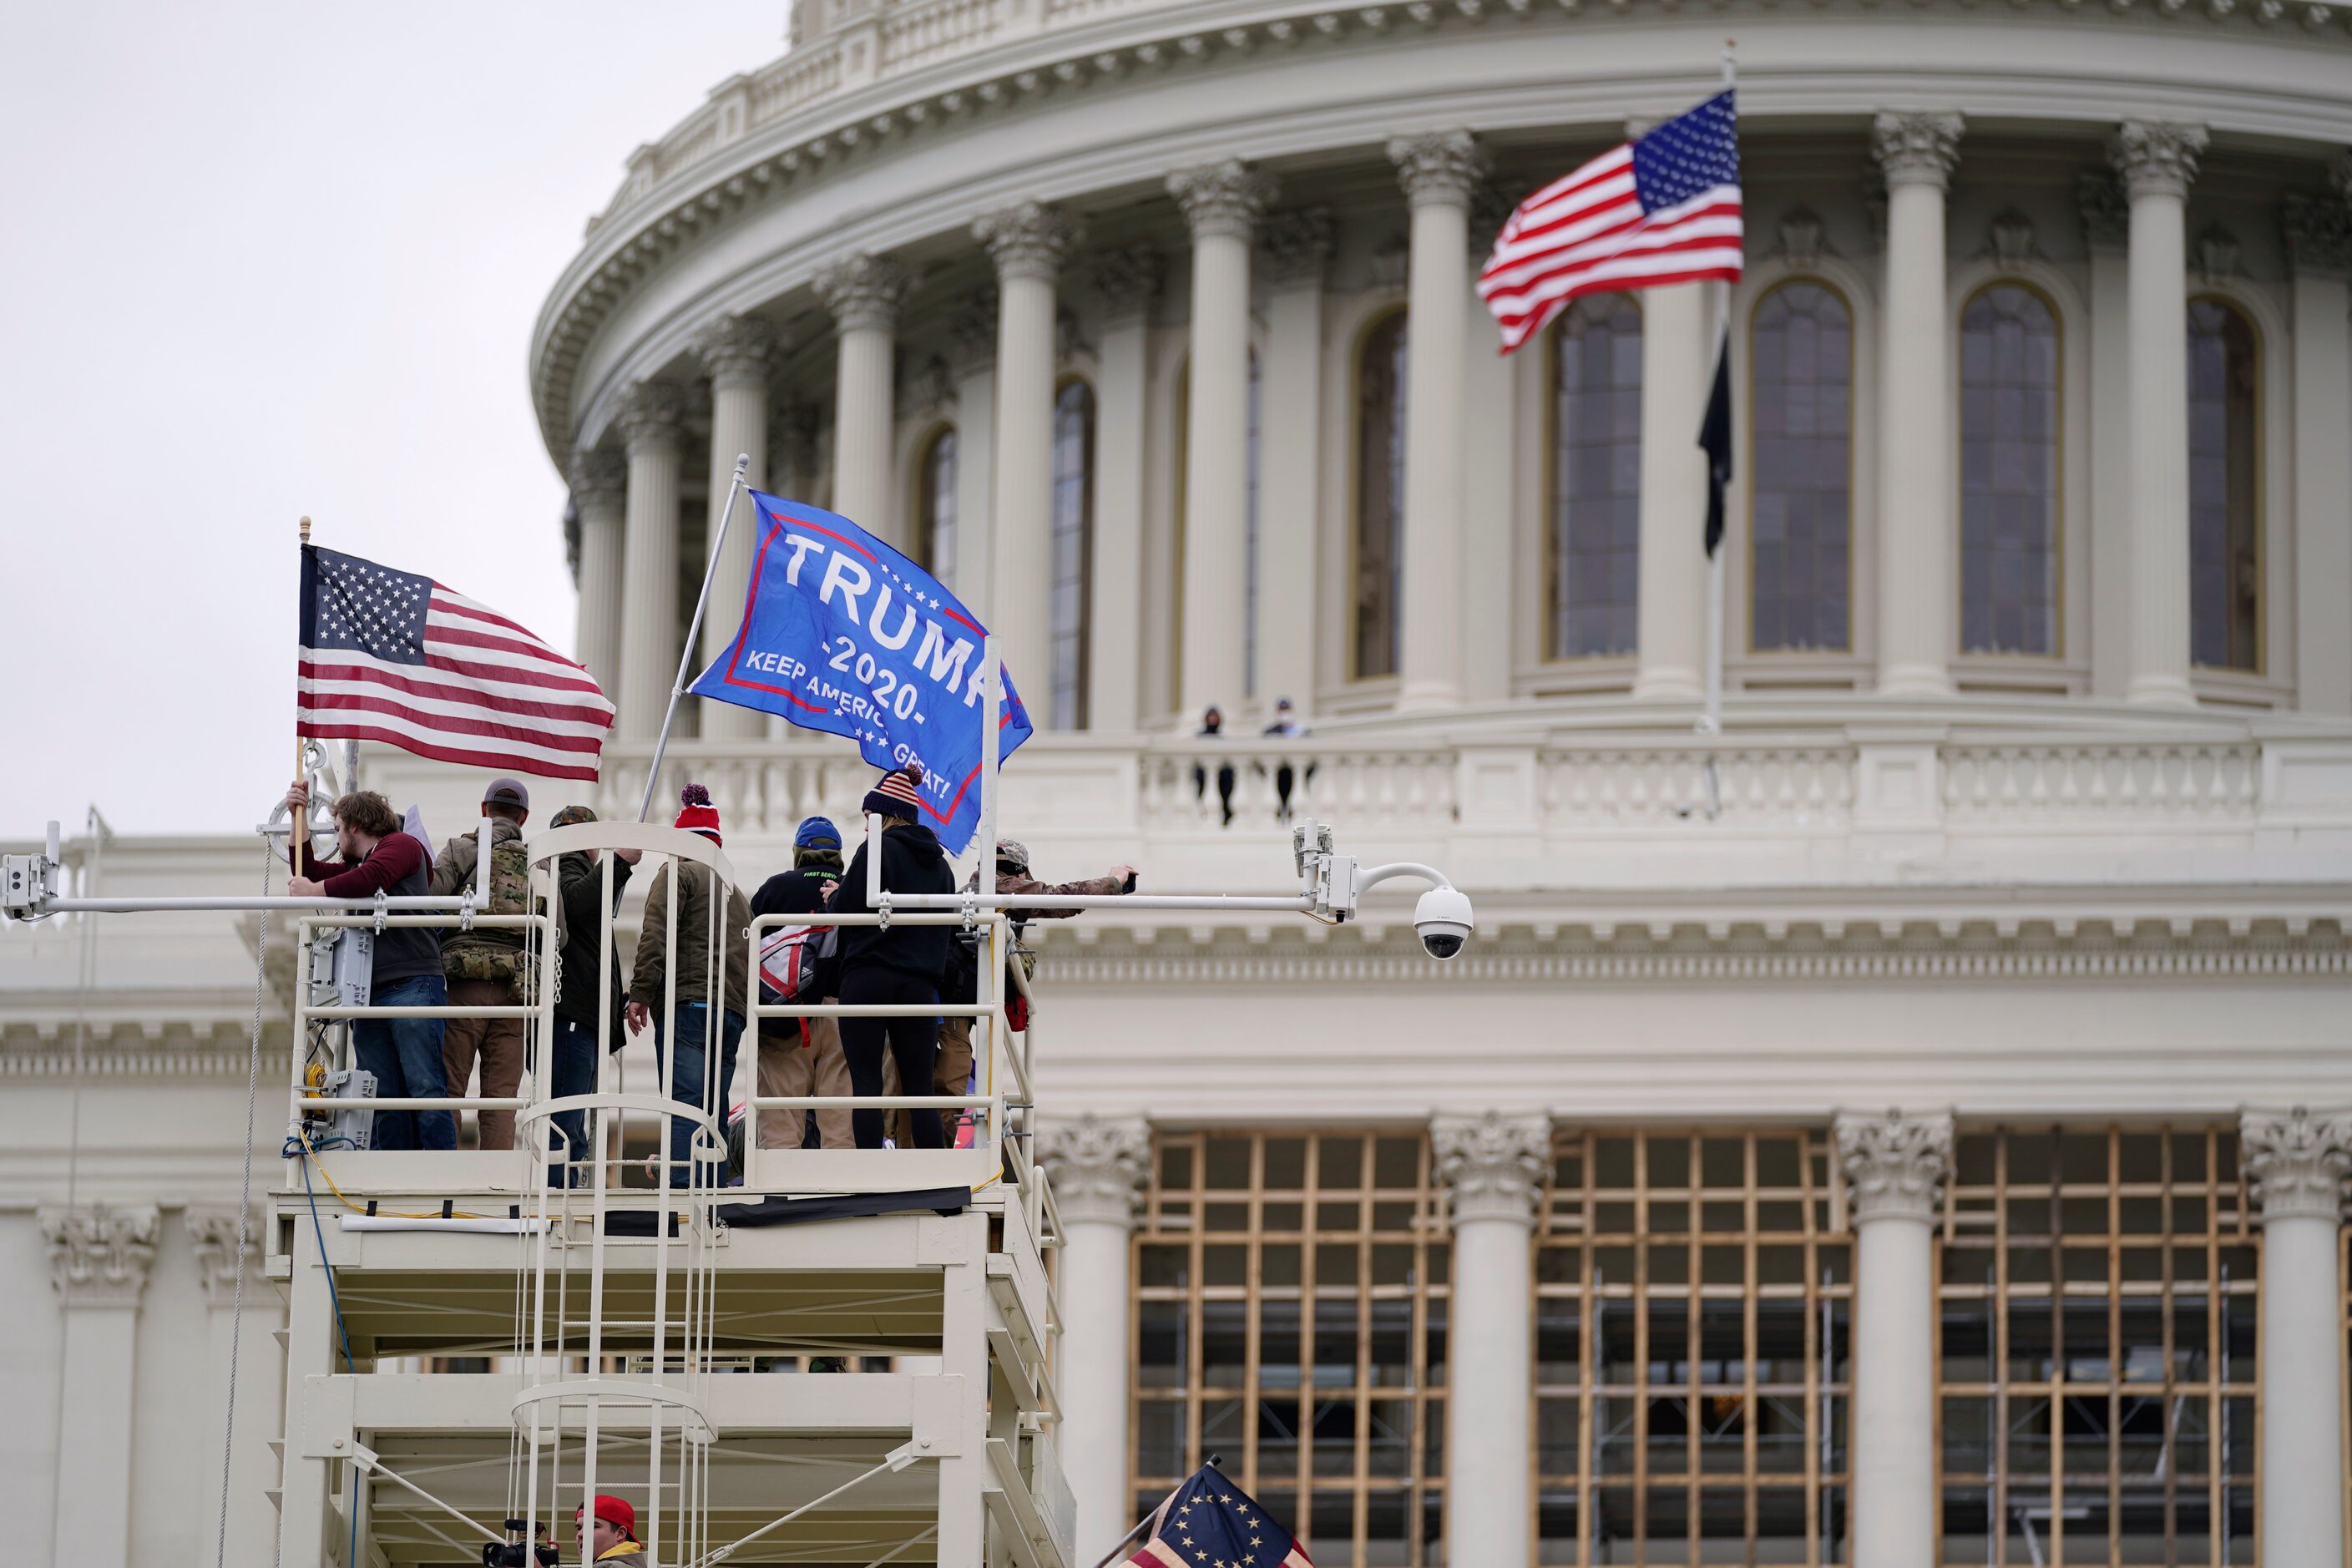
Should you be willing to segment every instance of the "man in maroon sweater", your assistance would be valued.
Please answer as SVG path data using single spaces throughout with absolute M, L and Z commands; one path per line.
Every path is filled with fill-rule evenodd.
M 303 874 L 290 877 L 287 890 L 294 897 L 356 898 L 424 896 L 429 892 L 429 868 L 421 841 L 403 830 L 401 819 L 381 794 L 363 791 L 342 795 L 329 808 L 336 825 L 339 861 L 303 860 Z M 390 1098 L 446 1098 L 443 1054 L 444 1020 L 436 1017 L 354 1020 L 352 1028 L 354 1065 L 376 1078 L 376 1094 Z M 389 927 L 374 937 L 370 1003 L 386 1006 L 445 1006 L 447 994 L 437 932 L 433 927 Z M 370 1145 L 376 1149 L 455 1149 L 457 1122 L 451 1112 L 377 1111 Z M 305 821 L 310 796 L 307 784 L 297 782 L 285 797 L 298 828 Z

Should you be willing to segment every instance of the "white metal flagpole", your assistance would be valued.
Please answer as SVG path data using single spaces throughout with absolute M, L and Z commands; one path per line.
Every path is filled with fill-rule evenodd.
M 637 822 L 644 823 L 659 780 L 659 770 L 677 706 L 697 650 L 699 631 L 735 501 L 747 481 L 749 455 L 740 454 L 726 500 L 717 518 L 705 573 L 656 743 L 648 769 Z
M 1724 687 L 1726 593 L 1726 543 L 1720 541 L 1708 554 L 1708 578 L 1706 630 L 1706 666 L 1703 710 L 1696 728 L 1702 736 L 1720 733 Z M 1713 331 L 1717 345 L 1717 365 L 1727 363 L 1730 310 L 1730 282 L 1718 279 L 1709 291 Z M 1721 58 L 1723 89 L 1736 90 L 1735 40 L 1727 39 Z M 1709 808 L 1715 805 L 1715 778 L 1709 762 Z

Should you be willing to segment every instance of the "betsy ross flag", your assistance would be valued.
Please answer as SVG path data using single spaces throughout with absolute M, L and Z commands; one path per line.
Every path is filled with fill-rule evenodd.
M 315 545 L 302 546 L 298 733 L 306 737 L 377 741 L 435 760 L 543 776 L 594 781 L 614 708 L 582 667 L 558 654 L 516 623 L 425 575 L 404 573 Z
M 1291 1534 L 1213 1465 L 1204 1465 L 1163 1501 L 1144 1543 L 1126 1561 L 1132 1568 L 1312 1568 L 1311 1561 Z
M 1593 160 L 1526 198 L 1505 222 L 1476 287 L 1501 327 L 1504 353 L 1532 338 L 1577 296 L 1706 279 L 1738 280 L 1742 271 L 1743 225 L 1734 92 L 1727 90 Z

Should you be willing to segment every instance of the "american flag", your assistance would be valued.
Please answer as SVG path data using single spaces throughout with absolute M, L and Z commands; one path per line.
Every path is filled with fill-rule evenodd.
M 1130 1568 L 1312 1568 L 1311 1561 L 1285 1528 L 1272 1520 L 1257 1503 L 1212 1465 L 1204 1465 L 1162 1503 L 1147 1541 L 1127 1561 Z
M 1506 220 L 1476 287 L 1501 327 L 1504 353 L 1530 339 L 1578 296 L 1706 279 L 1737 280 L 1741 275 L 1743 225 L 1734 92 L 1727 90 L 1578 168 L 1528 197 Z
M 594 780 L 614 708 L 581 666 L 553 651 L 520 626 L 432 579 L 316 546 L 302 546 L 298 733 L 310 738 L 375 740 L 436 760 L 551 777 Z

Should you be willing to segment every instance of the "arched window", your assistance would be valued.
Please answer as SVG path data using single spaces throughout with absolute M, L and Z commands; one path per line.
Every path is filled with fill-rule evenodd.
M 1055 402 L 1051 527 L 1052 576 L 1050 598 L 1051 727 L 1062 731 L 1086 727 L 1095 447 L 1095 397 L 1088 384 L 1074 380 L 1064 385 Z
M 1627 653 L 1636 648 L 1643 364 L 1642 314 L 1632 295 L 1613 293 L 1580 299 L 1560 319 L 1556 343 L 1552 433 L 1550 657 L 1558 658 Z
M 2053 310 L 2038 292 L 2019 283 L 1990 284 L 1972 299 L 1962 314 L 1959 372 L 1961 464 L 1960 506 L 1961 648 L 1969 653 L 2052 655 L 2057 652 L 2060 522 L 2059 331 Z
M 2190 300 L 2188 309 L 2190 593 L 2192 658 L 2197 665 L 2249 671 L 2261 668 L 2259 462 L 2256 338 L 2250 321 L 2234 307 L 2215 298 Z
M 954 589 L 957 561 L 957 516 L 958 445 L 956 429 L 950 426 L 939 430 L 925 447 L 919 467 L 916 540 L 919 557 L 927 569 L 944 584 Z
M 1852 315 L 1839 295 L 1817 281 L 1793 280 L 1773 289 L 1756 308 L 1752 327 L 1753 460 L 1751 538 L 1750 645 L 1757 651 L 1844 650 L 1850 647 Z
M 1407 395 L 1407 316 L 1402 310 L 1381 319 L 1363 337 L 1357 365 L 1357 461 L 1354 540 L 1353 674 L 1359 678 L 1390 675 L 1397 671 L 1400 645 Z

